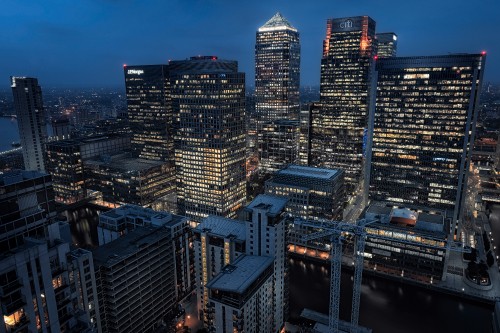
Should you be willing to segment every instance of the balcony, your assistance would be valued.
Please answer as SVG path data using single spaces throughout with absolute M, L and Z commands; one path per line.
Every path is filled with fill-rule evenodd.
M 21 280 L 19 279 L 17 279 L 4 286 L 0 286 L 0 297 L 4 297 L 21 288 L 22 286 Z
M 4 316 L 7 316 L 13 313 L 18 310 L 22 307 L 26 305 L 26 302 L 24 301 L 24 297 L 22 297 L 23 299 L 18 298 L 10 302 L 6 302 L 2 301 L 2 309 Z

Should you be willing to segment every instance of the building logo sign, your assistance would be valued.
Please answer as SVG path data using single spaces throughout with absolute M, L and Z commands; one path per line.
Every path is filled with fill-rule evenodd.
M 353 26 L 353 22 L 351 20 L 347 20 L 345 21 L 340 23 L 340 25 L 339 25 L 341 29 L 352 28 Z
M 127 72 L 127 74 L 133 74 L 140 75 L 144 73 L 144 70 L 134 69 L 129 69 Z

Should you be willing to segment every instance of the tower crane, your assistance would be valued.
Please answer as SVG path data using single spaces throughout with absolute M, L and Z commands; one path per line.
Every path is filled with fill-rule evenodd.
M 379 219 L 373 220 L 360 219 L 355 224 L 342 221 L 302 221 L 300 225 L 314 228 L 320 231 L 309 234 L 303 235 L 302 240 L 306 242 L 316 239 L 330 237 L 331 246 L 330 249 L 331 278 L 330 287 L 330 299 L 328 319 L 329 333 L 339 333 L 340 288 L 342 255 L 342 235 L 347 233 L 355 236 L 353 291 L 351 315 L 350 332 L 353 333 L 358 331 L 359 312 L 365 243 L 367 234 L 366 226 L 372 223 L 379 222 Z M 463 247 L 461 243 L 452 241 L 450 238 L 445 246 L 426 244 L 427 247 L 431 247 L 447 251 L 470 252 L 470 249 Z M 394 241 L 394 239 L 380 235 L 370 234 L 370 237 Z M 398 242 L 410 244 L 413 242 L 402 239 L 397 239 Z M 444 241 L 442 239 L 434 238 L 436 245 Z M 431 236 L 426 238 L 434 239 Z M 401 232 L 408 235 L 410 233 Z

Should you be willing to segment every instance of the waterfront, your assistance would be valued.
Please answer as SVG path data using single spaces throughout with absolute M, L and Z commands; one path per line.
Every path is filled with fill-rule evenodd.
M 12 142 L 19 142 L 20 139 L 19 136 L 17 120 L 9 117 L 0 117 L 0 152 L 12 149 Z
M 373 329 L 373 332 L 395 333 L 440 332 L 490 332 L 493 307 L 460 299 L 456 297 L 385 279 L 378 277 L 365 275 L 363 278 L 360 313 L 360 325 Z M 303 308 L 307 308 L 324 313 L 328 313 L 330 275 L 328 266 L 301 260 L 302 259 L 290 259 L 290 320 L 296 324 Z M 340 319 L 350 321 L 352 290 L 351 274 L 343 271 L 341 283 Z

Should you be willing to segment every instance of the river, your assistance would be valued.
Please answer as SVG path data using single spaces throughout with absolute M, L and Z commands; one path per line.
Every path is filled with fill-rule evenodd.
M 478 333 L 491 331 L 492 307 L 457 298 L 449 295 L 442 294 L 378 277 L 364 275 L 363 279 L 359 321 L 360 325 L 370 328 L 375 332 L 393 333 L 450 332 Z M 309 308 L 322 313 L 328 313 L 329 299 L 329 286 L 330 278 L 328 266 L 296 259 L 290 259 L 290 321 L 297 323 L 301 312 L 303 308 Z M 340 319 L 350 321 L 352 290 L 352 274 L 348 272 L 343 272 L 341 282 L 341 292 Z

